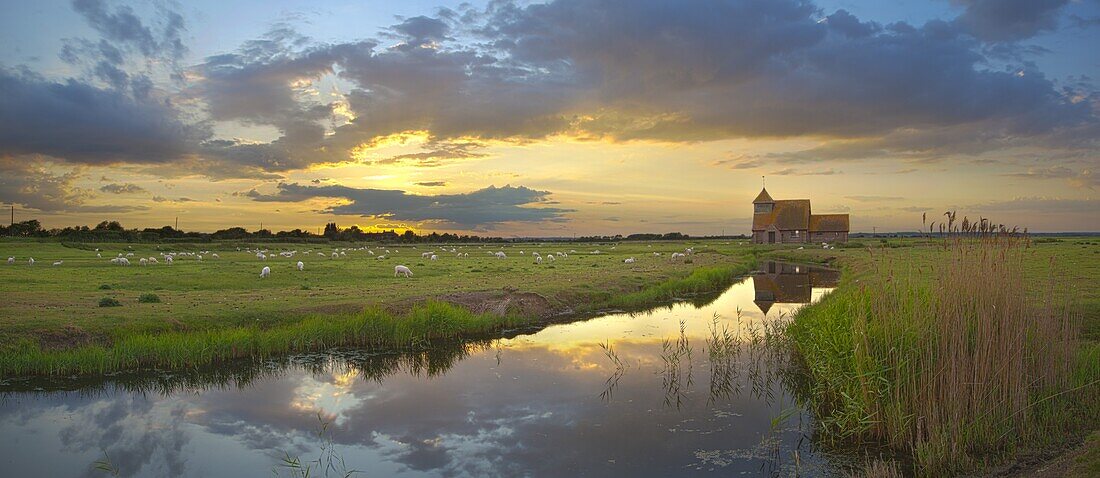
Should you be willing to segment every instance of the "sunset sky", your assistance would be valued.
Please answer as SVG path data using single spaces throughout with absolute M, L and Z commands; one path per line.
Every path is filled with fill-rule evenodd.
M 848 212 L 853 231 L 916 230 L 924 212 L 936 217 L 948 209 L 1042 231 L 1100 231 L 1100 0 L 742 1 L 566 0 L 539 2 L 359 1 L 3 1 L 0 19 L 0 201 L 16 206 L 16 221 L 37 218 L 48 228 L 118 219 L 127 227 L 161 227 L 178 219 L 181 229 L 207 231 L 233 226 L 315 230 L 330 220 L 344 226 L 463 232 L 501 236 L 557 236 L 677 231 L 694 235 L 750 233 L 752 206 L 763 176 L 776 199 L 810 198 L 815 213 Z

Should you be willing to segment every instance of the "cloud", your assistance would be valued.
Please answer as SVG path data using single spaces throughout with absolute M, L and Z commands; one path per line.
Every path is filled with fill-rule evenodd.
M 130 194 L 146 192 L 145 189 L 138 185 L 130 183 L 118 184 L 120 183 L 111 183 L 100 187 L 100 191 L 102 192 L 114 194 Z
M 53 82 L 27 71 L 17 72 L 0 68 L 0 121 L 0 155 L 45 155 L 80 164 L 108 164 L 120 162 L 161 163 L 181 158 L 192 152 L 197 140 L 205 136 L 207 131 L 180 121 L 177 110 L 161 102 L 150 100 L 144 101 L 114 90 L 100 88 L 72 79 L 62 82 Z
M 892 196 L 884 196 L 862 195 L 854 195 L 850 196 L 845 196 L 846 199 L 862 202 L 877 202 L 896 201 L 900 201 L 905 199 L 904 197 Z
M 1084 169 L 1079 172 L 1073 170 L 1073 169 L 1061 166 L 1053 166 L 1042 168 L 1030 168 L 1026 172 L 1004 173 L 1005 176 L 1030 179 L 1039 179 L 1043 180 L 1054 179 L 1065 179 L 1074 187 L 1092 189 L 1100 185 L 1100 177 L 1096 176 L 1090 169 Z
M 786 168 L 778 171 L 774 171 L 770 174 L 777 175 L 795 175 L 800 176 L 823 175 L 832 175 L 843 174 L 843 172 L 832 168 L 824 170 L 806 170 L 794 168 Z
M 95 197 L 91 192 L 78 188 L 74 184 L 79 175 L 77 169 L 58 173 L 54 164 L 27 158 L 18 158 L 0 155 L 0 201 L 13 204 L 18 204 L 24 207 L 50 213 L 72 212 L 93 213 L 121 213 L 149 209 L 143 206 L 92 205 L 87 202 Z
M 432 141 L 425 145 L 429 150 L 422 152 L 397 155 L 376 161 L 377 164 L 390 164 L 410 162 L 423 167 L 441 166 L 446 162 L 452 160 L 476 158 L 488 156 L 486 154 L 474 151 L 485 146 L 483 144 L 465 141 Z
M 427 181 L 425 182 L 416 182 L 415 184 L 420 186 L 429 187 L 440 187 L 448 185 L 445 181 Z
M 999 42 L 1024 40 L 1044 31 L 1057 29 L 1058 17 L 1063 7 L 1070 3 L 1070 0 L 951 0 L 955 3 L 964 6 L 965 10 L 955 21 L 977 37 L 987 41 Z
M 187 51 L 182 40 L 182 34 L 186 30 L 182 15 L 159 4 L 158 13 L 163 24 L 160 32 L 155 32 L 127 5 L 118 6 L 110 12 L 104 0 L 73 0 L 72 5 L 74 10 L 84 17 L 86 21 L 106 39 L 136 49 L 145 57 L 154 58 L 162 57 L 172 60 L 179 60 Z
M 169 202 L 178 203 L 195 202 L 196 200 L 186 197 L 172 198 L 168 198 L 160 196 L 153 196 L 152 201 L 160 203 Z
M 969 208 L 980 212 L 1019 212 L 1053 214 L 1081 214 L 1093 214 L 1100 209 L 1100 199 L 1070 199 L 1043 197 L 1019 197 L 1005 201 L 996 201 L 973 205 Z
M 521 186 L 515 187 L 508 185 L 499 188 L 492 186 L 468 193 L 439 195 L 413 195 L 404 191 L 358 188 L 339 185 L 312 186 L 295 183 L 280 183 L 275 194 L 265 195 L 253 190 L 243 194 L 255 201 L 266 202 L 299 202 L 316 198 L 334 198 L 345 199 L 351 202 L 330 207 L 324 212 L 334 214 L 379 217 L 395 221 L 438 221 L 464 227 L 487 227 L 506 222 L 536 222 L 558 220 L 570 209 L 546 207 L 524 207 L 547 202 L 550 193 Z

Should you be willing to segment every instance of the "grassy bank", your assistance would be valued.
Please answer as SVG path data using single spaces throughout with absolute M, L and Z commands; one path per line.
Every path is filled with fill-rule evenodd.
M 506 314 L 474 313 L 464 307 L 436 300 L 415 300 L 409 310 L 394 310 L 379 303 L 366 306 L 361 312 L 338 312 L 314 313 L 296 320 L 271 323 L 257 322 L 204 328 L 200 330 L 146 331 L 139 328 L 124 328 L 114 331 L 107 341 L 61 347 L 47 347 L 42 342 L 25 337 L 0 349 L 0 376 L 97 374 L 137 368 L 179 369 L 211 364 L 237 358 L 261 359 L 282 354 L 345 346 L 360 346 L 382 348 L 425 348 L 435 340 L 472 339 L 483 338 L 503 329 L 538 323 L 541 318 L 509 310 Z M 676 297 L 717 292 L 751 269 L 751 253 L 738 261 L 725 257 L 722 263 L 698 256 L 700 262 L 714 264 L 684 270 L 685 276 L 677 277 L 673 268 L 672 277 L 641 286 L 628 286 L 612 281 L 599 288 L 584 287 L 571 293 L 569 307 L 580 312 L 618 307 L 635 309 L 663 304 Z M 623 288 L 634 288 L 636 292 L 624 292 Z
M 977 470 L 1031 449 L 1056 446 L 1100 425 L 1100 345 L 1079 333 L 1091 329 L 1095 316 L 1092 303 L 1098 277 L 1079 278 L 1063 274 L 1047 249 L 1001 234 L 980 231 L 963 239 L 930 243 L 915 240 L 898 249 L 877 248 L 833 257 L 849 271 L 839 289 L 819 303 L 800 310 L 786 332 L 811 382 L 805 399 L 817 413 L 822 437 L 836 444 L 885 443 L 910 459 L 912 471 L 924 476 L 942 476 Z M 1074 256 L 1094 265 L 1098 262 L 1090 243 L 1083 252 L 1073 247 Z

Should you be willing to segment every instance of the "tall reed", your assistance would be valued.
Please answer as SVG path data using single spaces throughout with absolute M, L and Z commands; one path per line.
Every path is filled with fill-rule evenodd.
M 1094 416 L 1100 408 L 1095 392 L 1100 366 L 1081 360 L 1082 349 L 1078 345 L 1079 313 L 1054 291 L 1057 281 L 1053 273 L 1042 287 L 1031 286 L 1024 274 L 1029 244 L 1028 235 L 983 221 L 955 223 L 953 213 L 934 244 L 936 261 L 926 265 L 903 261 L 887 250 L 873 252 L 870 271 L 815 306 L 802 310 L 787 331 L 813 380 L 809 400 L 817 410 L 825 435 L 835 440 L 856 439 L 880 441 L 910 454 L 919 474 L 938 475 L 971 470 L 1009 454 L 1019 445 L 1041 443 L 1071 427 L 1075 413 Z

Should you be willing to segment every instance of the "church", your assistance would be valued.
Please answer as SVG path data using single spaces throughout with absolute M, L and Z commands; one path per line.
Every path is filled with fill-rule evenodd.
M 849 214 L 812 214 L 810 199 L 774 200 L 763 187 L 762 190 L 753 202 L 754 210 L 752 229 L 753 242 L 759 244 L 788 243 L 822 243 L 847 242 L 849 233 Z

